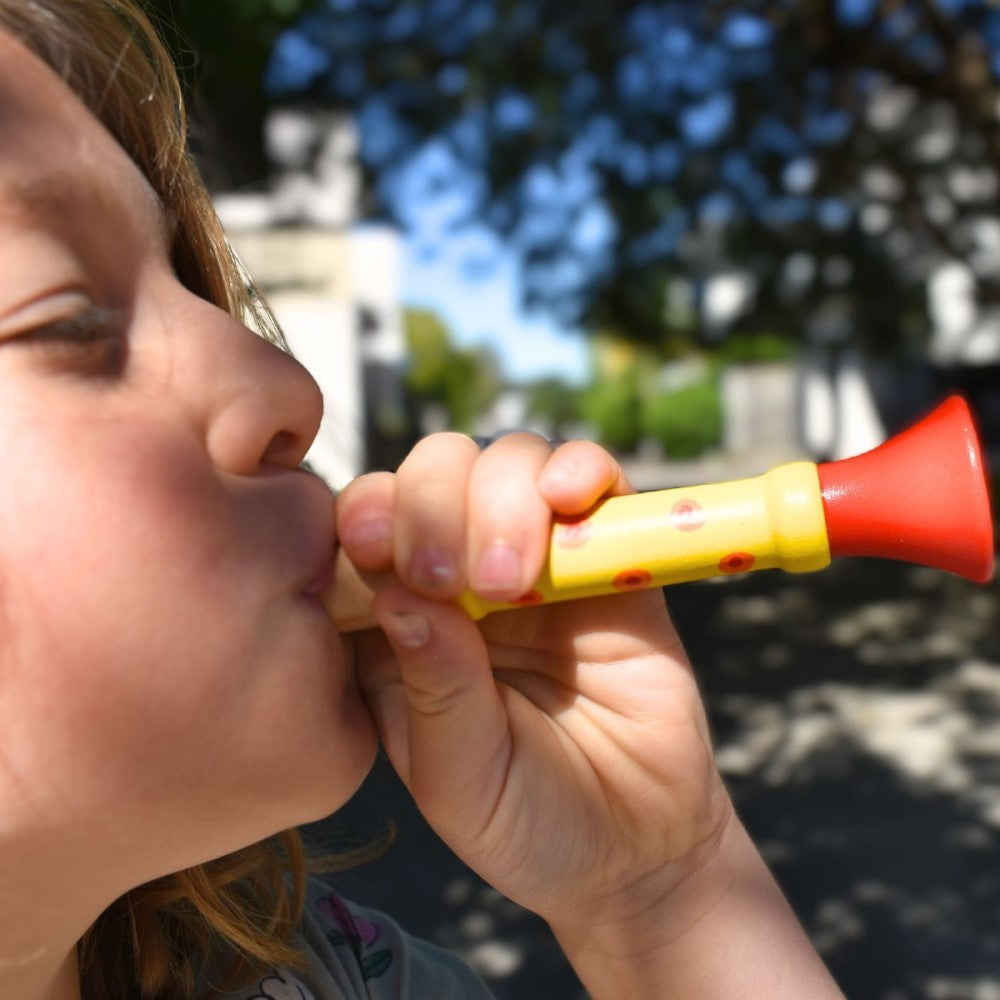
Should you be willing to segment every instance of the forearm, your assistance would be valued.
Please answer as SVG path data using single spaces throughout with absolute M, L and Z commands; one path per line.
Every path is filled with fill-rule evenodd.
M 616 926 L 604 912 L 591 913 L 591 920 L 569 927 L 552 926 L 569 959 L 594 1000 L 620 1000 L 624 997 L 673 996 L 718 1000 L 832 1000 L 843 997 L 742 825 L 733 819 L 711 864 L 687 878 L 661 905 L 648 908 L 644 914 Z

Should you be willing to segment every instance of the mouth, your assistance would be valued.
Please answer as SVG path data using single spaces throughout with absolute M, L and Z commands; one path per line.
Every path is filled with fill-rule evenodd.
M 335 550 L 333 549 L 326 554 L 312 575 L 301 590 L 305 596 L 317 597 L 329 588 L 332 582 L 334 572 Z
M 322 594 L 333 582 L 336 554 L 339 547 L 334 526 L 335 518 L 335 499 L 324 482 L 310 473 L 301 482 L 307 484 L 311 491 L 312 503 L 318 503 L 318 509 L 310 506 L 309 516 L 302 515 L 301 523 L 304 530 L 302 540 L 309 539 L 307 551 L 311 550 L 311 559 L 305 564 L 308 571 L 299 589 L 300 593 L 307 597 L 314 598 Z
M 318 557 L 312 571 L 301 588 L 301 593 L 308 597 L 318 597 L 328 589 L 333 582 L 334 568 L 336 562 L 338 546 L 336 540 L 328 538 L 317 553 Z

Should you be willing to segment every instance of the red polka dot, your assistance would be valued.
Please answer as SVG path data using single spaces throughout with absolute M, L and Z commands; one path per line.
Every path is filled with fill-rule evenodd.
M 706 513 L 700 503 L 690 498 L 684 498 L 675 503 L 671 510 L 671 519 L 675 528 L 682 531 L 692 531 L 702 528 L 706 522 Z
M 719 568 L 722 573 L 731 574 L 746 572 L 754 567 L 755 561 L 755 556 L 746 552 L 736 552 L 726 555 L 719 563 Z
M 613 580 L 613 586 L 617 589 L 621 590 L 640 589 L 649 586 L 652 581 L 652 576 L 650 572 L 641 568 L 634 568 L 618 573 Z
M 592 530 L 589 521 L 585 519 L 557 521 L 554 532 L 556 544 L 564 548 L 579 548 L 586 544 L 591 536 Z
M 512 604 L 520 606 L 530 606 L 544 603 L 545 599 L 543 595 L 538 591 L 533 589 L 529 591 L 512 601 Z

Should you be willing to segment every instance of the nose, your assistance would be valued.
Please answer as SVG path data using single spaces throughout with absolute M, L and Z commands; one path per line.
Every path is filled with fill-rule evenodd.
M 211 406 L 205 433 L 209 454 L 217 469 L 248 476 L 264 468 L 295 468 L 302 462 L 317 433 L 323 409 L 321 390 L 306 369 L 286 352 L 257 335 L 223 311 L 203 303 L 214 314 L 200 341 L 202 345 L 201 379 Z

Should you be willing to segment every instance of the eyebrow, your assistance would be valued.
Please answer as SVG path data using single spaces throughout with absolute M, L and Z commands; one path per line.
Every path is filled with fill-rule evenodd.
M 88 213 L 101 214 L 104 218 L 124 217 L 121 201 L 105 183 L 82 187 L 78 173 L 60 169 L 29 177 L 0 178 L 0 218 L 9 217 L 43 225 L 57 230 L 63 227 L 69 217 L 80 212 L 82 203 Z M 150 207 L 155 214 L 155 225 L 165 247 L 169 248 L 174 240 L 176 224 L 172 216 L 165 211 L 161 201 L 147 182 L 146 189 L 149 195 Z
M 32 221 L 57 222 L 71 206 L 66 175 L 53 173 L 25 178 L 16 177 L 0 181 L 0 216 L 12 216 L 19 219 L 26 218 Z

